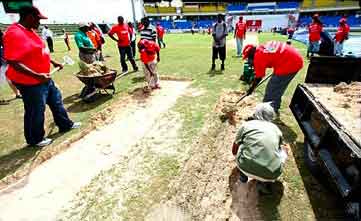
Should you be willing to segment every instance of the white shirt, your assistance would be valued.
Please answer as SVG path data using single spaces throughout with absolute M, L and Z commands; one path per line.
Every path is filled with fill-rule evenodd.
M 48 37 L 54 38 L 53 37 L 53 32 L 49 29 L 43 28 L 42 32 L 42 36 L 45 41 Z

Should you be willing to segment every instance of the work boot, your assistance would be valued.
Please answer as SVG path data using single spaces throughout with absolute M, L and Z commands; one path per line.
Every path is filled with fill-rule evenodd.
M 215 69 L 215 64 L 212 64 L 211 69 L 213 72 Z
M 223 64 L 221 64 L 221 71 L 224 71 L 225 69 L 225 65 Z
M 239 180 L 243 183 L 247 183 L 248 179 L 248 178 L 244 173 L 240 171 L 240 176 Z
M 256 188 L 259 194 L 262 195 L 271 195 L 272 193 L 272 188 L 271 183 L 267 182 L 265 182 L 257 181 L 256 186 Z

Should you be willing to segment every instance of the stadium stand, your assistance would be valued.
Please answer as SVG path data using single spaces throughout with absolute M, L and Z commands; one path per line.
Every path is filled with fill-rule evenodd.
M 182 12 L 185 13 L 200 13 L 199 6 L 197 5 L 193 6 L 193 5 L 191 6 L 186 6 L 182 7 Z
M 227 11 L 230 12 L 239 12 L 246 11 L 247 9 L 247 5 L 245 4 L 229 4 L 227 7 Z
M 158 14 L 159 12 L 158 13 L 158 8 L 150 6 L 144 6 L 145 12 L 149 14 Z
M 336 7 L 336 0 L 319 0 L 314 2 L 314 7 L 317 8 L 325 8 Z
M 200 8 L 200 12 L 212 12 L 216 13 L 217 11 L 217 6 L 215 5 L 209 4 L 211 5 L 201 5 Z
M 176 8 L 174 7 L 158 7 L 158 12 L 162 14 L 175 14 L 176 12 Z
M 342 0 L 344 1 L 339 0 L 338 2 L 337 0 L 337 6 L 342 7 L 355 7 L 359 6 L 357 1 L 347 0 Z
M 313 0 L 304 0 L 302 4 L 302 8 L 309 8 L 313 7 Z
M 298 9 L 300 5 L 299 6 L 299 2 L 280 2 L 277 4 L 277 8 L 280 9 Z

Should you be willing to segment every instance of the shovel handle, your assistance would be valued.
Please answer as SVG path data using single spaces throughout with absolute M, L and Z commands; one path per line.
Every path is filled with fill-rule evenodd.
M 51 75 L 60 70 L 60 67 L 57 67 L 53 69 L 49 74 L 50 75 Z M 64 64 L 66 63 L 62 63 L 62 66 L 66 65 Z

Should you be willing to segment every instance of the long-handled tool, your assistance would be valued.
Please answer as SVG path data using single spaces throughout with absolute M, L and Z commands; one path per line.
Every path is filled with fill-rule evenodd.
M 270 74 L 267 76 L 259 82 L 255 88 L 256 89 L 262 84 L 270 78 L 272 74 Z M 246 97 L 250 95 L 246 93 L 246 94 L 241 97 L 235 104 L 236 105 Z
M 75 62 L 74 62 L 70 56 L 65 55 L 63 58 L 63 64 L 62 62 L 63 67 L 65 65 L 74 65 Z M 60 70 L 60 67 L 58 67 L 54 69 L 50 72 L 50 76 L 51 75 Z

